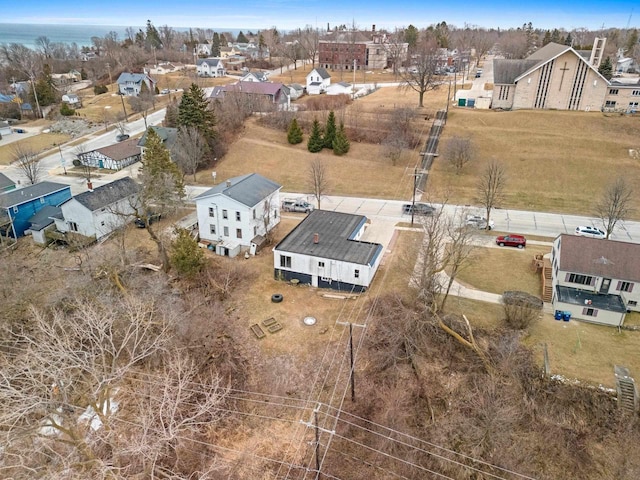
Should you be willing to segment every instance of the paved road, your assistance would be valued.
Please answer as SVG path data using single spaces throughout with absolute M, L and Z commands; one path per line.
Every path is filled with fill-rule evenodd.
M 41 164 L 45 173 L 40 180 L 53 181 L 71 185 L 73 195 L 86 191 L 86 182 L 82 177 L 64 175 L 64 168 L 72 166 L 72 162 L 75 157 L 76 146 L 67 145 L 61 147 L 61 151 L 57 150 L 42 159 Z M 98 132 L 86 136 L 82 145 L 87 152 L 95 149 L 113 144 L 119 131 L 115 130 L 104 133 Z M 133 136 L 146 131 L 144 119 L 138 119 L 127 124 L 126 131 L 129 135 Z M 132 171 L 128 168 L 113 175 L 107 175 L 94 181 L 94 186 L 98 186 L 112 181 L 126 175 L 131 175 Z M 25 182 L 26 178 L 17 167 L 10 166 L 0 171 L 15 181 Z M 147 125 L 159 125 L 165 117 L 165 108 L 147 115 Z

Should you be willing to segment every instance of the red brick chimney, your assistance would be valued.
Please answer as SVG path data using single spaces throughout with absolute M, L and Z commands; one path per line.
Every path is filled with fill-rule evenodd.
M 313 239 L 313 243 L 316 244 L 320 243 L 319 242 L 319 233 L 314 233 Z

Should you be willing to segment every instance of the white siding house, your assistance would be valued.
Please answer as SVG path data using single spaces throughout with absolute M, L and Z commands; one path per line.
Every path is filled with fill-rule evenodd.
M 279 206 L 280 207 L 279 193 L 282 186 L 256 173 L 231 178 L 196 197 L 196 206 L 200 239 L 209 241 L 214 245 L 217 253 L 223 255 L 235 256 L 242 249 L 250 247 L 252 242 L 256 237 L 264 236 L 280 222 Z
M 99 187 L 94 190 L 77 195 L 68 200 L 60 206 L 62 217 L 55 220 L 57 230 L 62 233 L 71 232 L 77 233 L 86 237 L 93 237 L 99 239 L 133 220 L 138 202 L 139 185 L 130 177 L 125 177 L 110 183 Z
M 632 243 L 590 238 L 563 234 L 555 239 L 552 252 L 552 265 L 553 305 L 555 310 L 570 312 L 572 317 L 590 322 L 614 326 L 622 325 L 627 311 L 640 311 L 640 245 Z
M 198 59 L 196 65 L 197 75 L 203 77 L 221 77 L 226 75 L 226 70 L 221 58 L 206 58 L 204 59 Z
M 363 216 L 323 210 L 314 210 L 274 248 L 274 274 L 276 279 L 289 280 L 295 279 L 300 283 L 322 288 L 327 288 L 349 292 L 362 292 L 369 287 L 381 262 L 383 251 L 381 244 L 360 241 L 366 227 L 367 218 Z
M 351 95 L 353 94 L 353 87 L 350 83 L 344 82 L 337 82 L 339 83 L 332 84 L 327 87 L 326 92 L 327 95 L 338 95 L 342 94 Z
M 307 94 L 311 95 L 324 93 L 327 89 L 331 83 L 331 78 L 328 72 L 323 68 L 314 68 L 306 77 L 306 86 Z
M 155 91 L 156 82 L 152 78 L 145 74 L 124 72 L 119 77 L 117 81 L 120 95 L 135 96 L 139 96 L 144 84 L 152 94 L 156 92 Z

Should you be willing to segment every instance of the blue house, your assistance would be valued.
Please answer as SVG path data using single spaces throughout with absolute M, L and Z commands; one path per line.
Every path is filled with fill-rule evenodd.
M 31 225 L 29 219 L 46 206 L 58 206 L 72 197 L 69 185 L 45 181 L 37 184 L 0 194 L 0 235 L 6 237 L 10 236 L 16 239 L 23 234 Z

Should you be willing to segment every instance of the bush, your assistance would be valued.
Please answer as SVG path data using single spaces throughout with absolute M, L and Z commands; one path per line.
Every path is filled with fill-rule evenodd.
M 103 94 L 108 92 L 108 87 L 104 85 L 95 85 L 94 88 L 94 94 L 97 95 Z
M 502 296 L 502 300 L 505 316 L 505 323 L 511 328 L 520 330 L 528 328 L 533 322 L 539 318 L 543 307 L 543 301 L 537 297 L 521 291 L 505 291 Z
M 64 103 L 61 106 L 60 110 L 60 114 L 64 116 L 72 116 L 75 114 L 75 110 L 71 108 L 68 104 Z
M 302 130 L 298 124 L 296 119 L 294 118 L 292 121 L 288 131 L 288 135 L 287 137 L 289 144 L 300 144 L 303 140 L 303 134 Z

